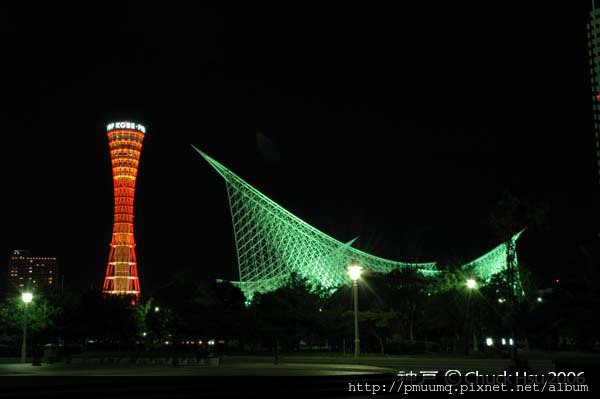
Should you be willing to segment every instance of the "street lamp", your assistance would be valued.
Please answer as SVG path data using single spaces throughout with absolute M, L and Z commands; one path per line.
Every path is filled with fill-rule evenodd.
M 471 291 L 477 287 L 477 283 L 475 279 L 470 278 L 466 280 L 467 294 L 467 302 L 466 307 L 465 322 L 467 329 L 472 334 L 473 342 L 473 351 L 477 350 L 477 339 L 473 330 L 472 325 L 470 318 L 470 311 Z M 468 350 L 469 343 L 468 345 L 468 340 L 465 336 L 465 354 L 468 355 Z
M 357 282 L 361 275 L 362 267 L 358 265 L 351 265 L 348 269 L 348 274 L 353 283 L 354 310 L 355 349 L 354 356 L 356 358 L 358 358 L 360 353 L 360 344 L 358 326 L 358 286 Z
M 466 284 L 468 289 L 473 289 L 475 288 L 477 284 L 475 280 L 473 279 L 467 279 Z
M 29 292 L 23 292 L 21 298 L 25 305 L 24 319 L 23 328 L 23 335 L 21 353 L 21 363 L 26 363 L 26 342 L 27 330 L 28 308 L 28 304 L 33 300 L 33 294 Z

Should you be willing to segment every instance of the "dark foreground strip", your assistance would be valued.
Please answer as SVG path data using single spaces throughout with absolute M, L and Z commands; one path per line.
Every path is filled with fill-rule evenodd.
M 27 376 L 0 377 L 0 399 L 11 398 L 23 399 L 27 398 L 92 399 L 113 398 L 117 399 L 136 398 L 152 399 L 169 398 L 204 398 L 208 397 L 243 398 L 309 398 L 339 397 L 358 398 L 379 396 L 448 397 L 448 393 L 414 392 L 405 396 L 398 388 L 401 380 L 395 374 L 365 374 L 334 376 L 297 376 L 293 377 L 237 376 L 223 376 L 133 377 L 129 376 L 67 377 Z M 585 383 L 589 388 L 587 394 L 597 395 L 600 390 L 600 370 L 594 367 L 586 367 L 585 372 Z M 349 385 L 364 384 L 375 384 L 387 388 L 375 394 L 371 392 L 349 392 Z M 428 383 L 434 384 L 448 384 L 442 377 L 445 373 L 441 372 L 439 376 Z M 513 396 L 512 392 L 485 392 L 485 397 L 492 395 Z M 464 393 L 483 397 L 481 391 Z M 454 383 L 468 384 L 463 379 Z M 453 392 L 461 397 L 460 392 Z M 536 393 L 528 391 L 528 395 Z M 549 393 L 539 393 L 545 395 Z
M 161 398 L 232 397 L 241 398 L 258 397 L 265 398 L 276 397 L 280 398 L 297 397 L 311 398 L 322 397 L 355 397 L 359 395 L 348 393 L 348 384 L 363 383 L 388 384 L 395 378 L 392 374 L 355 375 L 357 376 L 289 377 L 235 377 L 231 376 L 199 377 L 192 376 L 178 377 L 6 377 L 0 377 L 0 398 L 48 398 L 71 399 L 132 398 L 156 399 Z

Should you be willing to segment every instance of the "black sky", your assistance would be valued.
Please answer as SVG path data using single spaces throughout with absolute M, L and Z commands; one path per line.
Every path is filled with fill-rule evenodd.
M 3 56 L 1 101 L 3 201 L 0 253 L 7 261 L 11 248 L 29 248 L 39 255 L 59 255 L 68 285 L 101 285 L 112 227 L 112 182 L 105 126 L 111 120 L 132 119 L 147 125 L 136 196 L 136 236 L 142 288 L 155 288 L 177 271 L 237 279 L 236 261 L 225 187 L 221 179 L 189 146 L 196 145 L 301 218 L 343 241 L 361 235 L 357 247 L 391 259 L 471 260 L 497 243 L 489 227 L 489 214 L 505 186 L 526 199 L 550 202 L 552 211 L 548 231 L 526 234 L 519 247 L 522 259 L 546 278 L 573 264 L 579 245 L 596 246 L 598 187 L 591 114 L 591 92 L 587 60 L 587 2 L 513 2 L 468 5 L 405 4 L 393 8 L 340 5 L 328 7 L 291 6 L 202 9 L 182 4 L 139 2 L 100 3 L 65 6 L 29 4 L 0 8 Z

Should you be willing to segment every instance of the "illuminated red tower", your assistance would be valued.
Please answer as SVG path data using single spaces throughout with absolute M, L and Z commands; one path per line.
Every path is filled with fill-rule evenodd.
M 145 129 L 143 125 L 130 122 L 115 122 L 107 125 L 107 132 L 111 156 L 114 188 L 114 221 L 112 239 L 110 246 L 110 253 L 102 292 L 106 294 L 140 296 L 140 288 L 135 250 L 134 229 L 134 202 L 135 186 L 142 143 L 145 133 Z

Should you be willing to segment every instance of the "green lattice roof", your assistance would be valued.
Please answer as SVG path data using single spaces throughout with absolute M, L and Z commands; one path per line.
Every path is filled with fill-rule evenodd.
M 236 247 L 240 280 L 236 283 L 249 299 L 256 293 L 272 291 L 285 284 L 288 277 L 294 272 L 307 279 L 311 285 L 331 290 L 350 282 L 347 272 L 348 265 L 355 263 L 359 264 L 366 270 L 383 273 L 387 273 L 396 269 L 411 268 L 429 276 L 438 273 L 435 262 L 424 263 L 393 261 L 373 255 L 352 247 L 356 238 L 346 243 L 341 242 L 308 224 L 267 197 L 217 161 L 193 146 L 196 151 L 224 178 L 228 194 Z M 492 275 L 506 269 L 506 244 L 501 244 L 486 254 L 464 266 L 487 282 Z M 516 241 L 521 233 L 512 238 Z

